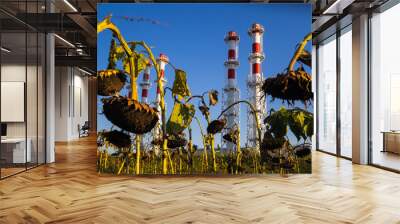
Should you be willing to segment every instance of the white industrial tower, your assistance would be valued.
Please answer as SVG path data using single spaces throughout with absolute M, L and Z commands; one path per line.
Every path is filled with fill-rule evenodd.
M 160 67 L 161 79 L 163 83 L 163 87 L 165 87 L 167 82 L 167 81 L 165 78 L 165 67 L 168 62 L 169 62 L 169 58 L 164 54 L 161 53 L 158 58 L 157 61 Z M 161 109 L 159 105 L 159 103 L 161 99 L 160 90 L 158 86 L 157 84 L 157 90 L 156 100 L 154 103 L 158 111 L 159 119 L 161 122 Z M 158 84 L 157 77 L 155 81 L 155 83 Z
M 157 108 L 159 120 L 156 126 L 153 130 L 153 137 L 156 138 L 161 138 L 161 124 L 162 120 L 161 113 L 161 108 L 159 104 L 161 99 L 160 90 L 158 86 L 158 82 L 157 80 L 157 76 L 155 82 L 157 86 L 156 99 L 153 103 L 155 107 L 156 108 Z M 161 53 L 158 58 L 157 61 L 158 65 L 159 63 L 161 79 L 163 83 L 163 87 L 165 87 L 167 82 L 165 78 L 165 67 L 168 62 L 169 62 L 169 58 L 164 54 Z M 160 148 L 156 146 L 154 150 L 157 155 L 160 152 Z M 165 109 L 166 107 L 166 102 L 165 104 Z
M 146 104 L 150 103 L 148 102 L 148 98 L 149 90 L 151 85 L 150 78 L 150 72 L 152 65 L 150 62 L 146 65 L 146 68 L 144 69 L 142 82 L 140 83 L 141 89 L 141 102 Z M 146 146 L 151 143 L 152 139 L 152 133 L 147 133 L 143 135 L 142 134 L 141 142 L 142 148 L 148 148 L 144 146 Z
M 227 69 L 227 79 L 222 95 L 222 110 L 223 110 L 235 102 L 239 101 L 239 97 L 240 93 L 237 86 L 236 75 L 236 69 L 239 65 L 238 56 L 238 49 L 239 37 L 235 31 L 231 31 L 227 33 L 224 39 L 226 44 L 228 45 L 228 58 L 224 64 Z M 226 127 L 222 132 L 222 136 L 226 134 L 236 125 L 240 125 L 239 121 L 240 105 L 236 105 L 225 113 L 225 118 L 227 119 L 227 123 Z M 235 144 L 222 140 L 221 147 L 225 150 L 229 151 L 234 149 Z
M 262 87 L 264 79 L 261 64 L 265 57 L 263 50 L 263 38 L 264 28 L 261 24 L 255 23 L 251 27 L 248 31 L 248 33 L 252 40 L 252 52 L 249 57 L 250 68 L 250 72 L 247 81 L 247 85 L 248 99 L 258 113 L 258 117 L 260 128 L 264 129 L 263 121 L 265 117 L 266 105 L 266 97 L 263 98 L 263 94 Z M 252 111 L 248 108 L 247 117 L 247 147 L 254 147 L 258 148 L 257 133 L 257 125 Z
M 150 70 L 152 66 L 151 63 L 148 63 L 146 66 L 145 70 L 144 70 L 142 82 L 140 83 L 141 89 L 142 87 L 141 102 L 144 103 L 148 104 L 148 97 L 149 89 L 151 85 L 150 80 Z

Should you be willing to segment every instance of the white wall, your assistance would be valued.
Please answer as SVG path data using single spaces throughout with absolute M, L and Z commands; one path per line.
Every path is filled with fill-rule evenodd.
M 32 153 L 32 161 L 35 162 L 37 157 L 40 163 L 44 163 L 44 152 L 45 148 L 44 137 L 45 132 L 44 127 L 45 123 L 44 118 L 44 82 L 43 78 L 42 67 L 34 65 L 28 65 L 17 63 L 6 63 L 1 65 L 1 82 L 22 82 L 26 83 L 26 107 L 22 108 L 24 114 L 26 109 L 27 120 L 23 122 L 7 122 L 7 137 L 12 138 L 25 138 L 25 134 L 30 141 Z M 10 108 L 1 108 L 1 110 L 10 110 Z M 7 97 L 6 95 L 1 97 Z
M 68 105 L 69 97 L 69 87 L 70 83 L 69 70 L 67 67 L 56 67 L 55 70 L 55 141 L 64 141 L 68 140 L 69 127 L 68 123 L 69 111 L 69 103 Z
M 25 64 L 5 64 L 1 66 L 1 81 L 12 81 L 25 82 L 25 75 L 26 73 L 25 68 L 26 70 Z M 25 137 L 25 123 L 23 122 L 10 122 L 12 123 L 7 123 L 7 137 Z M 8 108 L 1 108 L 1 110 L 5 110 Z
M 88 78 L 84 76 L 85 75 L 75 68 L 69 67 L 56 67 L 56 80 L 55 87 L 56 85 L 55 98 L 55 125 L 56 129 L 55 136 L 55 141 L 69 141 L 79 138 L 78 125 L 83 125 L 85 121 L 88 121 Z
M 28 77 L 29 79 L 31 74 L 36 74 L 36 66 L 29 66 L 25 67 L 25 64 L 3 64 L 1 67 L 1 81 L 8 82 L 26 82 L 25 78 L 26 74 L 26 68 L 29 75 Z M 25 122 L 7 122 L 7 133 L 8 137 L 25 137 Z M 36 108 L 36 88 L 27 88 L 27 100 L 28 106 Z M 36 125 L 36 113 L 28 113 L 28 122 L 34 121 Z M 29 82 L 29 86 L 36 86 L 36 80 L 31 80 L 30 78 Z M 32 124 L 28 124 L 28 129 L 34 125 Z M 7 110 L 7 108 L 2 108 L 2 110 Z M 30 105 L 32 102 L 35 104 Z M 30 137 L 29 134 L 28 132 L 28 137 Z M 36 131 L 36 126 L 34 128 Z
M 85 121 L 88 121 L 88 78 L 80 75 L 83 73 L 79 73 L 79 75 L 75 75 L 77 70 L 75 70 L 74 81 L 73 86 L 74 84 L 74 90 L 73 95 L 74 103 L 72 125 L 72 136 L 77 137 L 79 136 L 78 130 L 77 128 L 78 124 L 83 125 Z

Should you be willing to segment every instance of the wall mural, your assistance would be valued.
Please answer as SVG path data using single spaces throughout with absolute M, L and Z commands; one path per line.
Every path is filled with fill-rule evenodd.
M 98 70 L 97 74 L 98 90 L 98 139 L 97 168 L 99 173 L 110 173 L 118 175 L 193 175 L 286 174 L 311 173 L 311 138 L 313 134 L 313 95 L 312 91 L 310 42 L 311 38 L 311 7 L 306 4 L 139 4 L 107 4 L 98 4 Z

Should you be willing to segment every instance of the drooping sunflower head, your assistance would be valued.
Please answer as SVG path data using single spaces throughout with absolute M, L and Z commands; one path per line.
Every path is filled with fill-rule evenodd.
M 215 120 L 211 121 L 207 128 L 207 132 L 210 134 L 215 134 L 221 132 L 225 127 L 227 122 L 226 118 L 221 118 L 223 119 Z
M 111 131 L 104 131 L 100 133 L 99 133 L 105 144 L 111 144 L 115 147 L 119 149 L 128 148 L 131 146 L 131 139 L 129 135 L 121 131 L 113 130 Z
M 306 104 L 312 101 L 313 97 L 312 88 L 312 80 L 310 75 L 300 66 L 296 71 L 291 71 L 284 73 L 277 74 L 276 76 L 271 78 L 267 78 L 264 82 L 262 88 L 265 95 L 270 95 L 273 99 L 277 98 L 292 104 L 296 101 L 300 101 Z
M 159 119 L 156 109 L 153 108 L 148 105 L 126 97 L 114 96 L 110 98 L 103 99 L 103 111 L 107 119 L 115 125 L 124 130 L 136 134 L 144 134 L 151 131 L 155 126 Z
M 125 84 L 127 80 L 126 76 L 123 71 L 118 70 L 114 69 L 108 69 L 106 70 L 101 70 L 97 72 L 98 95 L 105 96 L 110 96 L 118 94 Z

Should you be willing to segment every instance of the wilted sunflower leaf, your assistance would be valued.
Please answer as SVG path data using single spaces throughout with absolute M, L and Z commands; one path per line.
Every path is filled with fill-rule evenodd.
M 216 90 L 212 90 L 208 92 L 209 100 L 209 105 L 212 106 L 216 105 L 218 102 L 218 91 Z
M 195 106 L 191 104 L 187 103 L 188 104 L 184 104 L 177 102 L 175 102 L 171 115 L 166 125 L 168 135 L 169 134 L 176 135 L 180 133 L 186 129 L 190 124 L 195 114 Z
M 277 138 L 283 137 L 287 134 L 288 128 L 288 114 L 287 110 L 283 107 L 282 107 L 277 111 L 270 114 L 265 120 L 266 123 L 268 124 L 270 132 Z
M 305 138 L 304 123 L 305 119 L 304 114 L 302 111 L 291 111 L 291 112 L 288 117 L 288 122 L 290 129 L 297 139 L 298 141 L 302 138 Z
M 111 41 L 109 53 L 108 64 L 107 68 L 110 69 L 114 69 L 116 68 L 116 64 L 118 60 L 116 53 L 116 46 L 117 48 L 116 42 L 114 38 L 112 38 Z
M 314 126 L 313 114 L 309 112 L 307 112 L 305 118 L 305 128 L 304 126 L 305 132 L 305 136 L 308 136 L 306 137 L 311 138 L 313 134 L 313 124 Z
M 117 60 L 121 60 L 126 56 L 124 48 L 121 46 L 116 46 L 114 50 L 115 56 Z
M 135 53 L 133 57 L 133 74 L 137 77 L 140 72 L 143 71 L 148 63 L 148 59 L 146 58 L 144 54 L 140 53 L 141 54 L 137 54 Z M 127 72 L 129 75 L 131 71 L 130 70 L 129 58 L 127 57 L 126 56 L 123 60 L 123 65 L 125 72 Z
M 289 122 L 288 122 L 290 129 L 297 139 L 299 141 L 301 138 L 305 140 L 313 135 L 313 118 L 312 113 L 302 109 L 297 108 L 288 111 Z
M 191 96 L 191 93 L 187 83 L 186 72 L 182 70 L 178 69 L 176 69 L 175 72 L 175 79 L 173 85 L 172 91 L 174 95 L 177 95 L 179 99 L 181 99 L 188 96 Z
M 148 63 L 148 60 L 143 53 L 139 53 L 141 54 L 135 54 L 134 61 L 135 67 L 135 71 L 136 77 L 137 77 L 139 73 L 145 69 Z
M 126 58 L 123 58 L 123 67 L 125 72 L 129 74 L 131 74 L 130 66 L 129 62 L 129 58 L 128 57 L 124 57 Z

